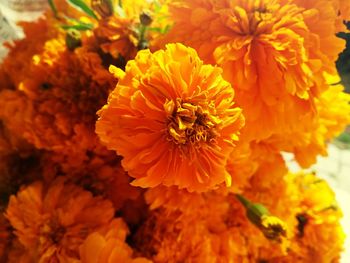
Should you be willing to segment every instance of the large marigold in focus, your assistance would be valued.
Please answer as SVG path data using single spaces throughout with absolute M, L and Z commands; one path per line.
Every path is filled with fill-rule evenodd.
M 18 192 L 17 196 L 12 196 L 6 211 L 6 216 L 15 230 L 15 234 L 28 253 L 35 262 L 77 262 L 79 259 L 79 247 L 84 241 L 89 234 L 108 224 L 112 219 L 114 215 L 114 210 L 111 202 L 98 197 L 94 197 L 91 193 L 73 184 L 66 184 L 61 176 L 53 182 L 48 188 L 40 181 L 34 183 L 24 188 Z
M 140 51 L 135 59 L 127 64 L 125 73 L 115 68 L 110 69 L 118 76 L 119 80 L 117 87 L 109 96 L 108 103 L 98 113 L 100 117 L 96 125 L 96 130 L 103 143 L 124 157 L 122 164 L 132 177 L 137 178 L 132 183 L 137 186 L 152 187 L 162 184 L 169 186 L 174 185 L 191 190 L 203 191 L 223 182 L 230 184 L 231 178 L 225 169 L 226 162 L 229 154 L 233 149 L 244 121 L 240 109 L 234 105 L 234 91 L 229 83 L 222 78 L 220 68 L 202 64 L 195 50 L 186 47 L 181 44 L 169 44 L 165 50 L 158 51 L 153 54 L 148 50 Z
M 323 70 L 335 73 L 334 54 L 340 53 L 344 46 L 344 41 L 335 37 L 335 25 L 336 13 L 331 4 L 319 9 L 326 9 L 321 13 L 313 6 L 307 9 L 297 5 L 292 1 L 274 0 L 256 0 L 252 1 L 240 0 L 197 0 L 193 1 L 177 0 L 170 3 L 170 9 L 174 22 L 174 26 L 168 35 L 164 38 L 165 42 L 183 41 L 187 45 L 195 48 L 206 63 L 218 64 L 224 71 L 224 78 L 236 85 L 237 102 L 244 112 L 247 122 L 245 133 L 252 139 L 264 139 L 275 133 L 282 133 L 301 123 L 301 116 L 314 113 L 314 97 L 327 88 L 326 82 L 323 76 Z

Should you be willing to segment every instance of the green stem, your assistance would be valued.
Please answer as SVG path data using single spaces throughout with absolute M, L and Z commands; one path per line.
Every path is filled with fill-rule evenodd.
M 251 205 L 251 202 L 243 196 L 239 194 L 236 194 L 236 197 L 241 203 L 243 205 L 247 208 Z

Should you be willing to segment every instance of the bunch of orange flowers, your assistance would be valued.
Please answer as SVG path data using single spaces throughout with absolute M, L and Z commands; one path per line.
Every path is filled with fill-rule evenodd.
M 331 188 L 313 172 L 289 173 L 282 152 L 292 153 L 301 168 L 307 168 L 316 162 L 317 155 L 327 155 L 327 143 L 341 132 L 350 121 L 350 95 L 343 92 L 335 65 L 338 54 L 345 48 L 345 42 L 335 34 L 346 30 L 343 21 L 350 20 L 350 2 L 346 0 L 158 0 L 151 1 L 110 0 L 49 0 L 49 8 L 38 21 L 21 23 L 25 38 L 6 44 L 10 52 L 0 67 L 0 262 L 33 263 L 74 263 L 219 262 L 339 262 L 345 235 L 339 222 L 342 214 Z

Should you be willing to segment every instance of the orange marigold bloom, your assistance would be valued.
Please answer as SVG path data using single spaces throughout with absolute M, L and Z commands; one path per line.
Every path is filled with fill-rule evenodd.
M 122 219 L 114 219 L 109 225 L 102 228 L 97 232 L 95 232 L 89 235 L 84 242 L 80 247 L 80 255 L 82 263 L 104 263 L 108 262 L 143 263 L 150 263 L 152 262 L 144 258 L 133 258 L 133 251 L 125 242 L 126 237 L 129 232 L 127 225 L 123 221 Z
M 126 62 L 127 61 L 134 58 L 137 52 L 138 36 L 134 24 L 135 22 L 131 19 L 114 15 L 113 16 L 101 19 L 98 26 L 94 30 L 94 34 L 103 52 L 111 55 L 114 59 L 118 59 L 117 64 L 119 66 L 124 67 Z
M 164 17 L 165 11 L 161 6 L 163 1 L 156 1 L 128 0 L 124 0 L 122 7 L 115 3 L 115 13 L 109 16 L 103 17 L 99 20 L 98 24 L 93 31 L 97 41 L 101 49 L 105 54 L 106 59 L 109 57 L 106 55 L 110 55 L 114 59 L 109 58 L 111 63 L 121 68 L 124 68 L 127 61 L 134 58 L 138 50 L 143 49 L 149 46 L 151 41 L 155 39 L 160 33 L 146 29 L 146 27 L 156 28 L 162 30 L 166 21 L 162 21 L 161 16 Z M 141 18 L 142 14 L 147 14 L 147 19 L 149 23 L 145 28 L 142 28 Z M 154 11 L 157 9 L 156 14 Z
M 35 262 L 78 262 L 79 258 L 79 247 L 84 241 L 87 236 L 110 222 L 114 215 L 114 210 L 111 202 L 98 197 L 93 197 L 91 193 L 73 184 L 66 184 L 64 177 L 59 177 L 47 188 L 42 182 L 38 181 L 20 190 L 16 196 L 12 196 L 6 211 L 6 216 L 15 230 L 15 234 Z
M 68 50 L 62 37 L 45 42 L 43 52 L 32 57 L 29 70 L 15 90 L 5 89 L 0 93 L 0 116 L 11 131 L 20 135 L 38 148 L 56 152 L 68 156 L 71 163 L 82 163 L 86 157 L 86 151 L 94 149 L 99 142 L 94 131 L 94 126 L 96 119 L 96 111 L 105 103 L 110 89 L 115 85 L 116 81 L 103 66 L 100 58 L 93 47 L 87 46 L 79 48 L 73 51 Z
M 230 84 L 221 78 L 221 69 L 203 63 L 198 57 L 196 51 L 181 44 L 168 44 L 166 50 L 157 51 L 153 54 L 148 50 L 140 51 L 135 59 L 128 62 L 125 73 L 112 67 L 111 69 L 119 79 L 117 87 L 109 96 L 108 103 L 98 113 L 100 117 L 96 125 L 96 131 L 103 143 L 123 156 L 122 165 L 128 171 L 130 176 L 134 177 L 133 185 L 144 187 L 152 187 L 162 184 L 169 186 L 174 185 L 191 190 L 205 191 L 225 181 L 229 186 L 231 178 L 225 169 L 226 162 L 229 154 L 233 149 L 244 121 L 240 109 L 233 104 L 234 92 Z
M 318 117 L 311 119 L 305 119 L 302 126 L 295 130 L 293 130 L 289 133 L 273 136 L 267 141 L 282 150 L 294 153 L 296 161 L 304 168 L 309 167 L 316 162 L 317 155 L 327 156 L 327 142 L 331 140 L 343 131 L 350 122 L 350 95 L 343 92 L 344 89 L 342 85 L 334 84 L 339 83 L 340 79 L 338 75 L 332 76 L 326 76 L 326 77 L 330 85 L 329 89 L 323 93 L 315 101 L 316 108 L 318 113 Z
M 89 151 L 84 161 L 78 165 L 74 165 L 68 160 L 71 156 L 63 156 L 60 154 L 46 153 L 42 159 L 41 164 L 43 168 L 43 176 L 45 181 L 49 182 L 59 175 L 66 174 L 69 181 L 86 189 L 97 195 L 104 196 L 112 202 L 116 210 L 122 209 L 128 201 L 133 201 L 139 198 L 143 189 L 131 186 L 130 183 L 131 179 L 121 166 L 121 157 L 116 155 L 113 151 L 108 150 L 103 146 L 101 145 L 92 151 Z
M 4 72 L 7 76 L 12 82 L 14 86 L 17 86 L 24 77 L 24 76 L 28 76 L 28 69 L 30 65 L 29 61 L 34 54 L 39 53 L 43 50 L 44 45 L 47 40 L 57 37 L 59 30 L 49 22 L 53 22 L 47 17 L 40 17 L 37 21 L 27 22 L 20 22 L 20 26 L 22 27 L 25 37 L 25 38 L 14 41 L 14 43 L 7 43 L 6 46 L 10 49 L 9 53 L 2 63 L 1 67 Z
M 344 47 L 344 41 L 335 36 L 334 22 L 336 18 L 336 13 L 331 5 L 321 6 L 322 12 L 321 16 L 315 7 L 308 9 L 296 5 L 293 1 L 273 0 L 255 0 L 251 1 L 241 0 L 197 0 L 191 1 L 177 0 L 170 3 L 170 11 L 175 23 L 170 32 L 163 41 L 168 42 L 180 41 L 196 49 L 206 63 L 217 64 L 223 68 L 225 79 L 236 85 L 237 103 L 243 109 L 247 122 L 244 132 L 252 139 L 264 139 L 275 133 L 283 133 L 292 127 L 300 125 L 300 117 L 308 114 L 312 114 L 314 110 L 313 98 L 327 88 L 323 74 L 323 70 L 335 72 L 334 54 L 338 54 Z M 323 13 L 328 14 L 327 20 L 322 17 Z M 306 3 L 310 1 L 301 1 Z
M 298 188 L 299 192 L 300 204 L 298 208 L 299 211 L 296 217 L 298 224 L 296 231 L 296 236 L 294 242 L 298 245 L 293 248 L 294 252 L 298 255 L 302 262 L 316 261 L 317 262 L 338 262 L 343 246 L 345 235 L 340 224 L 340 220 L 342 213 L 336 202 L 334 194 L 327 182 L 319 178 L 314 174 L 297 173 L 299 174 L 289 174 L 287 178 L 290 184 L 295 184 Z
M 263 260 L 267 260 L 271 257 L 284 255 L 285 251 L 281 245 L 266 239 L 263 235 L 246 217 L 244 208 L 232 194 L 227 194 L 217 190 L 204 193 L 187 193 L 183 190 L 177 190 L 173 187 L 167 189 L 162 186 L 156 188 L 148 189 L 149 196 L 148 201 L 152 201 L 155 209 L 150 211 L 150 215 L 134 236 L 136 248 L 156 262 L 249 262 Z M 165 197 L 153 198 L 156 189 L 158 193 L 162 192 Z M 200 202 L 194 203 L 187 204 L 190 200 Z M 178 207 L 174 206 L 178 201 Z M 184 200 L 180 197 L 184 195 Z
M 232 187 L 230 187 L 230 192 L 240 193 L 246 189 L 256 186 L 260 188 L 259 190 L 268 188 L 275 183 L 280 181 L 287 171 L 286 168 L 285 163 L 278 149 L 272 145 L 262 142 L 258 143 L 254 142 L 247 143 L 242 137 L 236 148 L 231 153 L 226 167 L 232 178 Z

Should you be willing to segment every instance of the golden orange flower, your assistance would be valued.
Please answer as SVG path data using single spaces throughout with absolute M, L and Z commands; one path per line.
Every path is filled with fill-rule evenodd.
M 338 262 L 343 246 L 345 236 L 339 220 L 343 215 L 335 200 L 334 194 L 327 182 L 319 178 L 314 174 L 306 174 L 301 172 L 297 174 L 289 174 L 287 178 L 290 184 L 294 184 L 298 187 L 300 199 L 300 203 L 296 217 L 298 224 L 296 231 L 296 236 L 294 242 L 298 245 L 292 249 L 299 257 L 304 262 L 315 260 L 318 262 Z
M 110 55 L 110 63 L 119 67 L 124 68 L 127 61 L 134 58 L 138 50 L 146 48 L 150 46 L 150 42 L 160 35 L 160 31 L 164 29 L 167 23 L 164 19 L 166 11 L 165 5 L 160 1 L 124 0 L 121 7 L 115 0 L 114 7 L 114 13 L 100 19 L 97 26 L 93 31 L 99 45 L 104 54 L 105 59 L 108 59 L 108 55 Z M 150 27 L 157 30 L 148 30 Z
M 294 1 L 272 0 L 256 0 L 252 1 L 240 0 L 196 0 L 192 1 L 178 0 L 170 3 L 170 11 L 174 21 L 174 25 L 169 34 L 162 40 L 166 42 L 180 41 L 196 49 L 206 63 L 217 64 L 223 68 L 224 78 L 232 83 L 236 89 L 237 103 L 243 109 L 247 122 L 243 132 L 249 139 L 264 139 L 275 133 L 283 133 L 300 124 L 302 116 L 309 114 L 314 115 L 314 97 L 327 88 L 326 82 L 323 76 L 323 71 L 335 72 L 335 56 L 344 48 L 344 42 L 335 36 L 334 23 L 336 16 L 332 5 L 322 6 L 322 15 L 317 10 L 317 6 L 313 6 L 308 9 L 295 5 Z M 329 15 L 325 20 L 323 14 Z M 311 1 L 301 1 L 307 3 Z
M 252 187 L 258 187 L 255 191 L 259 192 L 265 189 L 268 189 L 277 182 L 279 182 L 287 172 L 285 163 L 278 149 L 273 144 L 269 144 L 262 142 L 258 143 L 254 142 L 247 143 L 243 137 L 236 147 L 231 153 L 227 163 L 226 167 L 232 178 L 232 187 L 230 187 L 230 191 L 236 193 L 240 193 Z
M 327 75 L 326 78 L 330 86 L 328 90 L 321 94 L 320 97 L 315 100 L 315 104 L 318 115 L 312 119 L 306 119 L 303 123 L 304 126 L 300 126 L 299 129 L 293 130 L 289 133 L 273 136 L 269 138 L 268 142 L 273 145 L 284 151 L 293 152 L 296 160 L 303 168 L 309 167 L 316 162 L 317 155 L 327 156 L 327 142 L 331 140 L 342 132 L 350 122 L 350 95 L 343 92 L 344 89 L 342 85 L 339 85 L 340 79 L 338 75 Z
M 225 181 L 229 185 L 231 179 L 225 168 L 228 155 L 234 147 L 234 142 L 238 140 L 239 130 L 243 124 L 242 111 L 233 104 L 234 92 L 230 84 L 221 78 L 221 69 L 208 65 L 204 65 L 195 51 L 180 44 L 169 44 L 166 50 L 158 51 L 153 54 L 148 50 L 140 51 L 135 59 L 127 64 L 125 73 L 112 66 L 111 70 L 119 79 L 117 87 L 109 96 L 108 103 L 98 113 L 100 117 L 96 125 L 96 130 L 102 142 L 109 148 L 115 150 L 123 157 L 122 164 L 132 177 L 136 178 L 132 185 L 146 187 L 152 187 L 162 184 L 169 186 L 174 185 L 191 190 L 205 191 Z
M 151 261 L 144 258 L 133 257 L 133 250 L 125 242 L 126 237 L 129 232 L 127 225 L 123 221 L 122 219 L 114 219 L 109 225 L 102 228 L 97 232 L 91 233 L 80 247 L 80 255 L 82 263 L 104 263 L 108 262 L 143 263 L 151 263 Z
M 110 54 L 115 60 L 114 64 L 120 67 L 124 67 L 127 61 L 134 58 L 137 52 L 138 38 L 135 26 L 135 21 L 129 18 L 122 17 L 115 15 L 100 20 L 98 26 L 94 30 L 94 35 L 96 38 L 100 47 L 104 53 Z
M 186 193 L 184 189 L 176 191 L 175 187 L 167 188 L 162 186 L 148 190 L 148 201 L 152 202 L 153 209 L 148 217 L 133 238 L 136 249 L 156 262 L 249 262 L 262 260 L 284 255 L 286 252 L 286 248 L 275 242 L 267 239 L 246 217 L 244 208 L 234 196 L 221 191 L 215 191 L 203 193 Z M 155 199 L 156 191 L 160 196 Z
M 87 236 L 110 222 L 114 215 L 114 210 L 111 202 L 98 197 L 93 197 L 91 193 L 73 184 L 66 184 L 64 177 L 59 177 L 47 188 L 42 182 L 38 181 L 20 190 L 16 196 L 12 196 L 6 211 L 6 216 L 15 230 L 15 234 L 35 262 L 79 262 L 79 247 L 84 241 Z

